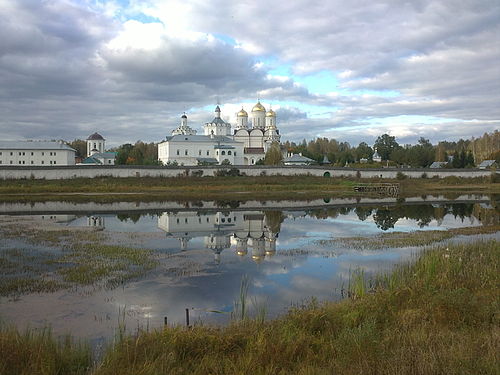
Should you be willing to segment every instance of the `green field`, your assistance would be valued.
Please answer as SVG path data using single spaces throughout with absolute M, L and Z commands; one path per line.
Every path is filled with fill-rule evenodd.
M 441 179 L 405 179 L 401 180 L 341 178 L 332 178 L 305 176 L 262 176 L 256 177 L 237 176 L 233 177 L 194 177 L 154 178 L 144 177 L 118 178 L 106 177 L 90 179 L 80 178 L 68 180 L 0 180 L 0 201 L 33 201 L 54 200 L 97 201 L 142 200 L 223 199 L 227 199 L 230 193 L 233 200 L 244 199 L 307 199 L 337 196 L 360 196 L 354 190 L 354 186 L 361 183 L 399 183 L 401 187 L 400 197 L 405 197 L 425 194 L 430 195 L 444 194 L 452 198 L 461 194 L 500 194 L 500 183 L 491 182 L 491 178 L 481 178 L 467 179 L 452 177 Z

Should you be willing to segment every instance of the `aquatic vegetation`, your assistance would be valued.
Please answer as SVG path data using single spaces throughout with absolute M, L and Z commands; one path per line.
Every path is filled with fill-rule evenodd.
M 158 262 L 155 258 L 155 252 L 147 249 L 139 249 L 116 245 L 107 245 L 102 243 L 106 236 L 100 232 L 60 230 L 36 230 L 18 229 L 15 234 L 20 236 L 29 243 L 40 245 L 34 249 L 10 248 L 0 250 L 0 296 L 17 296 L 29 293 L 51 292 L 76 286 L 92 285 L 95 287 L 113 288 L 127 281 L 141 276 L 157 266 Z
M 500 225 L 492 225 L 490 226 L 482 226 L 457 228 L 446 230 L 434 230 L 403 232 L 395 232 L 383 233 L 369 237 L 362 236 L 337 238 L 329 240 L 317 240 L 315 243 L 322 246 L 342 246 L 355 249 L 364 250 L 376 250 L 390 248 L 422 246 L 426 246 L 438 242 L 446 240 L 458 235 L 472 235 L 496 233 L 500 230 Z

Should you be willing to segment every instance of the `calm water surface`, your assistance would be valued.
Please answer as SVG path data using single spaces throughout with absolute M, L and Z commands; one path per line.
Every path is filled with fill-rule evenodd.
M 125 204 L 116 213 L 109 207 L 97 204 L 81 206 L 55 202 L 41 207 L 5 206 L 3 218 L 25 217 L 28 212 L 36 220 L 58 223 L 61 227 L 95 227 L 105 232 L 108 243 L 117 243 L 131 247 L 153 249 L 162 256 L 160 266 L 143 277 L 111 290 L 78 288 L 51 293 L 24 295 L 14 298 L 2 297 L 0 307 L 0 317 L 19 326 L 41 326 L 49 324 L 57 334 L 70 332 L 75 336 L 88 339 L 97 344 L 113 336 L 119 322 L 124 322 L 129 329 L 160 327 L 166 315 L 170 324 L 184 324 L 185 308 L 190 308 L 191 322 L 224 324 L 228 322 L 239 295 L 242 277 L 249 281 L 248 296 L 250 311 L 265 310 L 269 318 L 286 311 L 291 305 L 304 303 L 311 298 L 334 300 L 341 298 L 353 270 L 362 269 L 367 275 L 390 269 L 396 264 L 412 258 L 418 249 L 404 248 L 359 251 L 327 240 L 357 236 L 373 236 L 383 232 L 445 229 L 499 223 L 499 212 L 488 198 L 469 197 L 455 202 L 439 199 L 428 203 L 424 198 L 410 203 L 397 202 L 333 204 L 325 199 L 322 205 L 312 202 L 275 203 L 259 202 L 247 207 L 241 204 L 191 204 L 184 210 L 164 202 L 144 210 Z M 22 238 L 0 241 L 0 250 L 23 244 L 28 251 L 36 251 L 37 246 L 24 243 Z

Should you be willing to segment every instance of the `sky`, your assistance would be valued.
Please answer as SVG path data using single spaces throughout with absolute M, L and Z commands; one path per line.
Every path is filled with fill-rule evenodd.
M 220 103 L 223 119 L 235 124 L 235 115 L 243 105 L 248 113 L 259 98 L 267 108 L 275 109 L 282 140 L 298 141 L 324 137 L 345 141 L 354 146 L 362 142 L 372 143 L 384 132 L 394 136 L 400 144 L 415 143 L 422 136 L 434 142 L 475 137 L 500 128 L 500 0 L 385 0 L 380 1 L 360 0 L 252 0 L 0 0 L 0 140 L 43 139 L 85 139 L 95 131 L 103 135 L 109 147 L 139 141 L 160 142 L 179 125 L 181 115 L 186 112 L 190 126 L 202 133 L 202 125 L 213 119 L 215 104 Z

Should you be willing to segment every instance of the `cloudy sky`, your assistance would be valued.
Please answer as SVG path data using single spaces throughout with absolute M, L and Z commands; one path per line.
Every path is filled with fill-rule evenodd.
M 362 141 L 373 143 L 377 136 L 386 132 L 397 137 L 398 143 L 414 143 L 422 135 L 433 142 L 477 136 L 500 128 L 500 0 L 414 0 L 410 1 L 330 0 L 249 0 L 0 0 L 0 140 L 84 138 L 95 131 L 101 133 L 111 146 L 137 141 L 158 142 L 176 128 L 183 112 L 187 113 L 191 126 L 201 131 L 201 124 L 212 119 L 214 106 L 220 101 L 224 119 L 234 122 L 236 113 L 242 105 L 249 111 L 258 98 L 277 112 L 282 139 L 296 141 L 318 137 L 335 138 L 356 145 Z

